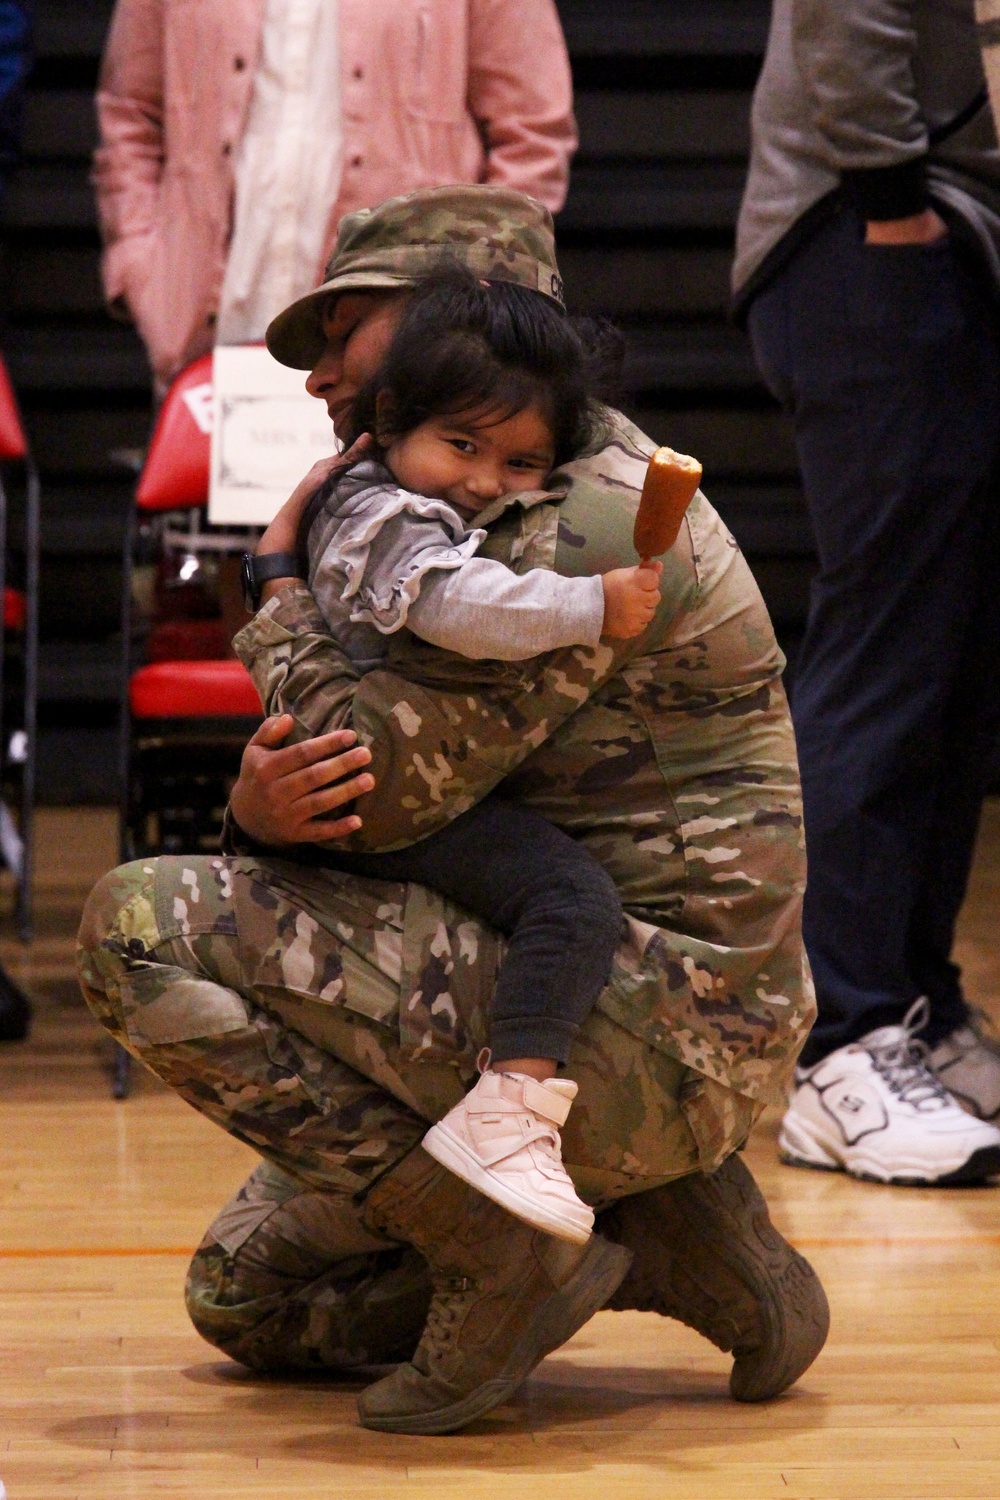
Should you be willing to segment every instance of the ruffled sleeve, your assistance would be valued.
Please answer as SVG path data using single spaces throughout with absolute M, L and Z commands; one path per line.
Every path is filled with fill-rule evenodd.
M 474 555 L 487 533 L 482 529 L 467 530 L 457 511 L 443 501 L 414 494 L 389 483 L 362 490 L 338 506 L 338 525 L 317 567 L 321 570 L 330 566 L 338 568 L 346 578 L 342 599 L 350 604 L 350 621 L 374 625 L 382 634 L 393 634 L 405 625 L 410 607 L 419 594 L 424 577 L 433 570 L 455 570 Z

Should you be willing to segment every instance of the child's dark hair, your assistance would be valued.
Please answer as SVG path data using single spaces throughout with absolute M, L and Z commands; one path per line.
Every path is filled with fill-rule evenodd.
M 556 466 L 576 456 L 603 428 L 601 399 L 613 397 L 622 361 L 624 339 L 608 322 L 568 318 L 556 303 L 539 292 L 500 280 L 485 284 L 462 265 L 446 262 L 418 281 L 380 368 L 359 392 L 351 412 L 349 442 L 366 432 L 400 438 L 433 416 L 483 413 L 489 421 L 499 421 L 537 403 L 553 431 Z

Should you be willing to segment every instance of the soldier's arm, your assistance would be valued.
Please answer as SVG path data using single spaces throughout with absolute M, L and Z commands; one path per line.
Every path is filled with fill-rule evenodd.
M 492 663 L 474 665 L 436 651 L 437 671 L 418 684 L 389 669 L 360 676 L 332 638 L 309 591 L 301 584 L 284 587 L 234 640 L 235 649 L 253 677 L 267 714 L 291 713 L 295 726 L 290 740 L 302 740 L 334 730 L 354 730 L 370 751 L 375 790 L 355 804 L 363 826 L 347 841 L 352 849 L 375 851 L 403 847 L 437 829 L 482 798 L 575 712 L 625 661 L 641 654 L 657 631 L 657 622 L 636 639 L 561 649 L 524 663 L 504 664 L 491 676 Z

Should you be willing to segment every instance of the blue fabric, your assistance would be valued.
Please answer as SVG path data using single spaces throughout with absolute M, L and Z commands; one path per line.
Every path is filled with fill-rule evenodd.
M 26 6 L 14 0 L 0 0 L 0 190 L 19 154 L 22 118 L 23 85 L 33 63 L 30 21 Z
M 763 379 L 794 418 L 797 451 L 820 560 L 791 700 L 803 776 L 809 875 L 803 926 L 819 994 L 819 1018 L 802 1060 L 809 1064 L 877 1026 L 898 1022 L 916 995 L 930 996 L 932 1043 L 963 1022 L 967 1012 L 950 953 L 955 921 L 965 891 L 991 751 L 1000 727 L 1000 616 L 997 457 L 1000 444 L 1000 343 L 992 291 L 950 239 L 927 247 L 866 247 L 857 212 L 846 205 L 805 243 L 750 308 L 749 327 Z
M 0 0 L 0 100 L 5 99 L 14 87 L 25 79 L 30 68 L 32 59 L 30 24 L 26 6 L 14 0 Z

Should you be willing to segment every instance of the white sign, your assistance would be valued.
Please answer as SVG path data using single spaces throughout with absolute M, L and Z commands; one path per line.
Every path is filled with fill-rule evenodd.
M 212 430 L 208 520 L 215 524 L 262 525 L 269 522 L 313 463 L 338 449 L 324 404 L 305 393 L 305 373 L 279 364 L 262 344 L 215 347 L 213 359 Z

